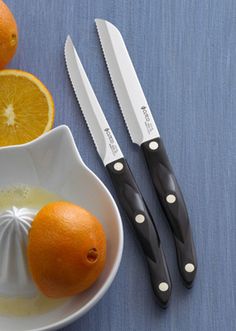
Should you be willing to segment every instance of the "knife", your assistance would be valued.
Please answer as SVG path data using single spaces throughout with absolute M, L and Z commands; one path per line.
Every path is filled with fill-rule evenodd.
M 114 25 L 107 21 L 100 19 L 95 19 L 96 24 L 100 41 L 113 86 L 132 141 L 140 146 L 144 154 L 152 180 L 156 190 L 159 199 L 172 231 L 175 244 L 179 269 L 185 284 L 189 288 L 191 287 L 197 270 L 197 263 L 195 250 L 187 211 L 184 199 L 169 160 L 165 149 L 143 91 L 134 68 L 123 39 L 119 31 Z
M 70 37 L 68 35 L 65 45 L 65 58 L 68 71 L 75 93 L 88 127 L 93 139 L 97 150 L 110 176 L 116 191 L 119 201 L 126 213 L 131 224 L 132 224 L 147 260 L 150 274 L 153 291 L 158 300 L 161 307 L 166 308 L 171 294 L 172 287 L 168 269 L 158 233 L 151 215 L 136 183 L 128 164 L 123 155 L 119 146 L 102 110 L 94 92 Z

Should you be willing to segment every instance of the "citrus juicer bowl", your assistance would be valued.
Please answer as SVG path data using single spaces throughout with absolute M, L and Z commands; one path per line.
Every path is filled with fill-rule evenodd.
M 108 190 L 95 174 L 83 163 L 75 144 L 71 132 L 67 126 L 61 125 L 33 141 L 27 144 L 0 148 L 0 171 L 5 175 L 0 177 L 0 189 L 13 185 L 22 184 L 34 187 L 40 187 L 80 206 L 89 210 L 102 222 L 107 238 L 107 257 L 105 267 L 100 277 L 91 288 L 76 296 L 69 298 L 60 306 L 43 314 L 19 317 L 9 316 L 0 316 L 0 330 L 17 331 L 37 331 L 58 329 L 70 323 L 84 314 L 94 306 L 103 296 L 110 286 L 116 274 L 119 267 L 123 249 L 123 231 L 121 218 L 115 202 Z M 22 287 L 17 286 L 25 293 L 35 290 L 29 280 L 27 289 L 27 273 L 25 278 L 21 279 Z M 0 245 L 6 256 L 10 256 L 9 249 L 16 250 L 0 236 Z M 28 226 L 24 222 L 25 228 L 21 227 L 17 233 L 25 240 L 26 231 L 30 226 L 30 218 L 27 213 Z M 11 209 L 8 213 L 8 219 L 16 216 L 17 210 Z M 9 291 L 17 291 L 13 287 L 9 286 L 6 294 L 10 295 Z M 20 210 L 20 217 L 26 218 L 25 211 Z M 8 225 L 9 234 L 14 232 L 14 225 L 10 233 Z M 25 263 L 23 255 L 20 263 Z M 15 268 L 14 277 L 18 276 Z M 31 219 L 34 214 L 31 210 Z M 4 280 L 0 276 L 0 282 Z M 0 293 L 2 287 L 0 283 Z

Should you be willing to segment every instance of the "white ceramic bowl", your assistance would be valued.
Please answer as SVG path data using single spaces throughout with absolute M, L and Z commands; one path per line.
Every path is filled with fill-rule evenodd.
M 67 126 L 62 125 L 56 128 L 37 139 L 27 144 L 0 148 L 0 188 L 6 186 L 20 184 L 20 183 L 44 188 L 49 191 L 58 194 L 71 201 L 89 210 L 100 219 L 104 227 L 107 238 L 107 259 L 104 271 L 98 280 L 90 289 L 79 295 L 69 299 L 66 303 L 52 311 L 39 315 L 27 317 L 12 317 L 0 316 L 0 330 L 15 331 L 38 330 L 51 330 L 60 328 L 80 317 L 95 305 L 102 297 L 108 289 L 112 282 L 117 272 L 121 259 L 123 247 L 123 230 L 120 215 L 117 207 L 111 195 L 104 185 L 92 171 L 86 167 L 81 158 L 74 142 L 72 134 Z

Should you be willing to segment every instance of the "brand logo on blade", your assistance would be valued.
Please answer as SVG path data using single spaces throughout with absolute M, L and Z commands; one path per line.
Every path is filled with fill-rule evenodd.
M 105 131 L 106 135 L 108 138 L 109 142 L 109 146 L 113 155 L 114 155 L 118 152 L 118 148 L 116 144 L 115 138 L 114 138 L 110 129 L 111 128 L 107 128 L 103 131 Z
M 148 111 L 148 107 L 144 106 L 141 106 L 141 109 L 144 116 L 145 122 L 144 121 L 147 130 L 148 132 L 149 135 L 153 129 L 153 125 L 152 125 L 150 117 Z

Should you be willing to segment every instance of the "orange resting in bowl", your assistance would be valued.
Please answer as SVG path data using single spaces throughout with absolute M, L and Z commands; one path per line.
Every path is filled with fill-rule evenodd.
M 33 220 L 31 229 L 29 233 L 28 252 L 28 260 L 29 266 L 33 279 L 38 287 L 47 297 L 58 298 L 75 295 L 89 288 L 97 279 L 104 268 L 106 253 L 106 237 L 102 226 L 95 216 L 86 210 L 78 206 L 68 202 L 61 201 L 47 204 L 38 213 Z

